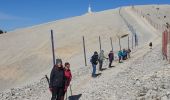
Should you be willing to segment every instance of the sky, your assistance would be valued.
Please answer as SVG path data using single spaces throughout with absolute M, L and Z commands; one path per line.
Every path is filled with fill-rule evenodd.
M 85 14 L 87 11 L 89 4 L 91 4 L 92 10 L 93 11 L 98 12 L 96 11 L 101 11 L 109 9 L 113 9 L 122 6 L 135 5 L 139 5 L 158 4 L 170 4 L 170 0 L 0 0 L 0 29 L 7 31 L 11 31 L 20 28 L 22 28 L 31 26 L 46 23 L 52 21 L 81 15 Z

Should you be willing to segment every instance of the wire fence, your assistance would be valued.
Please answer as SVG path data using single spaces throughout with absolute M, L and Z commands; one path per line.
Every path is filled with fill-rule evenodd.
M 159 31 L 161 31 L 161 32 L 165 30 L 165 25 L 158 23 L 155 21 L 154 20 L 149 13 L 147 14 L 146 14 L 141 10 L 140 10 L 137 8 L 133 6 L 132 5 L 132 9 L 131 7 L 132 11 L 133 11 L 140 16 L 141 16 L 151 24 L 149 25 L 151 25 L 156 29 Z
M 122 8 L 119 9 L 119 14 L 121 18 L 122 18 L 130 32 L 132 33 L 132 50 L 133 48 L 133 40 L 135 40 L 134 43 L 135 43 L 135 47 L 138 46 L 138 35 L 135 33 L 137 33 L 135 29 L 127 20 L 123 15 L 121 12 Z
M 162 34 L 161 33 L 162 37 L 162 51 L 163 59 L 166 59 L 170 64 L 170 26 L 166 21 L 165 24 L 161 23 L 156 23 L 156 21 L 154 21 L 150 15 L 151 14 L 146 14 L 142 12 L 142 11 L 138 9 L 133 6 L 132 6 L 131 10 L 135 12 L 140 16 L 141 16 L 147 20 L 150 24 L 151 25 L 157 30 L 161 32 Z

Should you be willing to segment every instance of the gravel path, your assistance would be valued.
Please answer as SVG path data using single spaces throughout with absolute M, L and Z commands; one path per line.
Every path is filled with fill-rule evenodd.
M 132 63 L 126 62 L 119 66 L 118 65 L 119 68 L 116 67 L 106 71 L 101 74 L 103 75 L 91 81 L 89 81 L 89 84 L 85 86 L 82 84 L 83 86 L 77 94 L 83 94 L 81 98 L 79 99 L 84 100 L 134 100 L 138 99 L 142 100 L 155 99 L 165 98 L 164 96 L 169 99 L 170 99 L 167 93 L 170 93 L 169 88 L 170 90 L 170 84 L 169 86 L 170 80 L 167 78 L 170 76 L 166 76 L 169 74 L 163 75 L 157 73 L 159 73 L 166 68 L 167 68 L 164 61 L 162 61 L 160 45 L 159 45 L 151 51 L 149 51 L 146 55 L 139 58 L 133 61 Z M 165 89 L 161 89 L 165 87 L 167 88 Z

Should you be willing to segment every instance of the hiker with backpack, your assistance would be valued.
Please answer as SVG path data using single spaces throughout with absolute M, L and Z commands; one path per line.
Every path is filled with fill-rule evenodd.
M 67 92 L 67 88 L 68 88 L 72 79 L 72 76 L 70 68 L 70 64 L 67 62 L 66 61 L 64 69 L 65 81 L 64 94 Z
M 98 63 L 98 52 L 97 54 L 96 50 L 91 58 L 91 61 L 90 59 L 92 66 L 93 70 L 92 71 L 92 77 L 96 77 L 96 66 Z
M 50 75 L 50 81 L 49 88 L 52 93 L 52 97 L 51 100 L 64 100 L 64 94 L 65 80 L 64 67 L 63 69 L 62 61 L 60 60 L 56 60 L 56 63 L 53 68 Z
M 122 59 L 123 57 L 123 60 L 125 60 L 127 59 L 127 50 L 125 49 L 123 49 L 122 57 L 123 55 Z
M 123 56 L 122 50 L 121 49 L 118 53 L 119 61 L 120 64 Z
M 105 59 L 109 59 L 107 58 L 106 58 L 104 54 L 104 50 L 100 50 L 102 51 L 100 52 L 98 62 L 99 60 L 99 70 L 102 71 L 103 62 Z
M 110 51 L 109 56 L 108 54 L 109 60 L 109 68 L 111 67 L 113 66 L 111 66 L 114 59 L 114 55 L 113 51 Z

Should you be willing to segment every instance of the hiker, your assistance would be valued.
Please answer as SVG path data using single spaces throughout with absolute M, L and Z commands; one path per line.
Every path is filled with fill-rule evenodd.
M 122 51 L 121 49 L 118 53 L 119 61 L 120 64 L 123 56 L 122 55 Z
M 113 67 L 111 66 L 114 59 L 114 55 L 113 51 L 110 51 L 109 56 L 108 54 L 109 60 L 109 67 Z
M 91 57 L 91 61 L 93 69 L 92 73 L 92 77 L 96 77 L 96 66 L 98 63 L 98 53 L 95 51 L 93 56 Z
M 51 100 L 64 100 L 64 92 L 65 80 L 64 69 L 62 63 L 62 61 L 60 60 L 56 60 L 56 63 L 53 68 L 50 75 L 50 81 L 49 88 L 52 93 L 52 97 Z
M 125 60 L 127 59 L 127 52 L 124 48 L 123 51 L 122 55 L 123 57 L 122 56 L 123 60 Z
M 104 54 L 104 50 L 100 50 L 102 51 L 100 52 L 98 62 L 99 60 L 99 70 L 102 71 L 103 62 L 105 59 L 109 59 L 107 58 L 106 58 Z
M 129 48 L 127 51 L 128 58 L 130 58 L 131 49 Z
M 152 42 L 149 43 L 150 49 L 152 49 Z
M 66 61 L 64 69 L 65 81 L 64 94 L 64 96 L 67 91 L 67 87 L 68 88 L 72 79 L 72 76 L 70 68 L 70 64 L 67 62 Z

